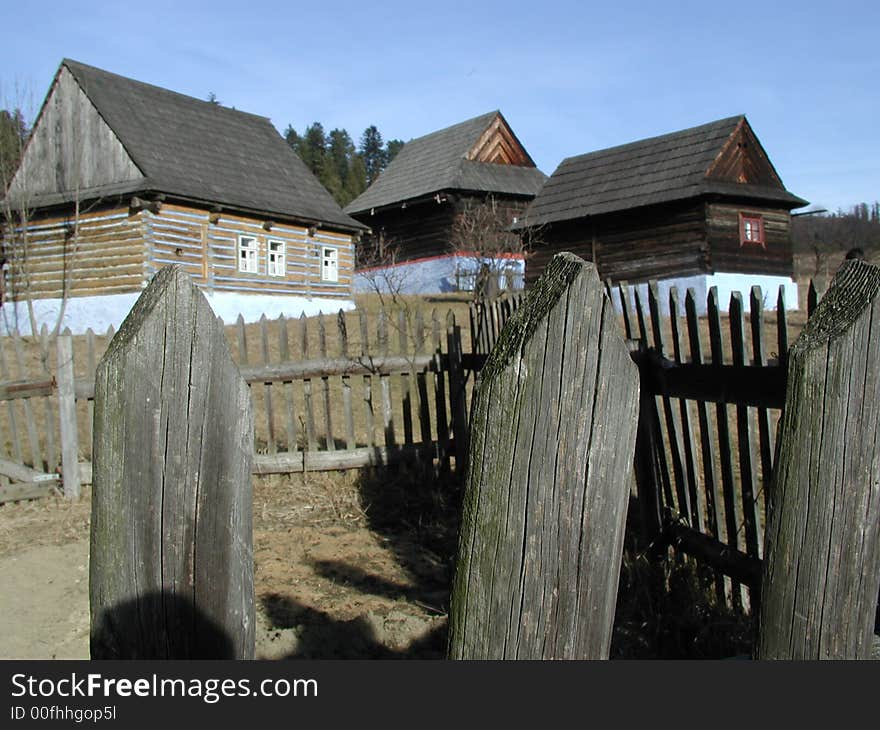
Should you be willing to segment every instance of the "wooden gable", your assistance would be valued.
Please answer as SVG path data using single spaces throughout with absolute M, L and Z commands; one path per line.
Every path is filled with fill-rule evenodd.
M 102 117 L 69 70 L 63 65 L 55 79 L 39 114 L 19 168 L 10 185 L 10 194 L 31 198 L 35 196 L 70 192 L 141 180 L 144 176 L 115 134 Z
M 468 161 L 529 167 L 536 167 L 534 162 L 512 131 L 503 117 L 499 112 L 465 157 Z
M 712 180 L 742 184 L 751 184 L 784 189 L 784 186 L 763 148 L 746 120 L 742 119 L 707 171 L 706 178 Z

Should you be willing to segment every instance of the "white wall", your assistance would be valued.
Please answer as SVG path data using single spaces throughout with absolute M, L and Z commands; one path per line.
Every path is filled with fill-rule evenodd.
M 780 285 L 785 289 L 786 310 L 799 310 L 797 283 L 789 277 L 762 275 L 723 273 L 716 273 L 711 275 L 698 275 L 687 277 L 672 278 L 657 281 L 661 313 L 667 317 L 669 313 L 669 293 L 672 288 L 678 288 L 681 315 L 685 315 L 685 299 L 688 289 L 694 289 L 698 315 L 705 315 L 707 311 L 707 296 L 712 286 L 717 287 L 720 311 L 728 312 L 732 292 L 737 291 L 742 295 L 744 311 L 750 311 L 751 287 L 760 286 L 765 310 L 775 310 Z M 648 284 L 642 283 L 629 285 L 631 304 L 634 308 L 634 290 L 638 290 L 641 300 L 647 311 L 648 301 Z M 618 290 L 614 287 L 612 297 L 616 311 L 622 311 Z
M 276 318 L 282 314 L 289 317 L 312 316 L 322 313 L 336 313 L 341 309 L 348 311 L 355 307 L 353 300 L 310 298 L 298 296 L 245 294 L 226 292 L 203 292 L 214 312 L 228 324 L 236 320 L 240 313 L 246 322 L 255 322 L 264 314 L 269 318 Z M 86 297 L 71 297 L 67 302 L 61 329 L 68 328 L 75 334 L 81 334 L 90 328 L 97 333 L 104 333 L 111 325 L 117 330 L 139 296 L 135 293 Z M 23 334 L 31 334 L 31 327 L 26 304 L 19 302 L 6 302 L 0 309 L 0 333 L 5 334 L 16 329 Z M 33 302 L 38 333 L 44 323 L 51 330 L 56 324 L 61 304 L 61 299 L 44 299 Z

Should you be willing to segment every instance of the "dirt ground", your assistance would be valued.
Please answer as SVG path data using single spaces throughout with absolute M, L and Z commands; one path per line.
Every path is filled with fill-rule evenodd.
M 257 607 L 257 657 L 264 659 L 313 658 L 440 658 L 444 654 L 446 614 L 454 536 L 424 511 L 409 509 L 415 521 L 401 520 L 397 505 L 412 504 L 413 495 L 400 497 L 395 480 L 381 474 L 353 473 L 254 479 L 254 548 Z M 79 503 L 68 503 L 60 497 L 0 506 L 0 614 L 4 628 L 0 634 L 0 658 L 89 658 L 88 566 L 90 501 L 87 490 Z M 444 495 L 433 494 L 428 501 L 445 509 Z

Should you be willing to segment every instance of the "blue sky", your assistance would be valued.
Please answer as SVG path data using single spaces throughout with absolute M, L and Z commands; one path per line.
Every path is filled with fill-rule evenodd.
M 550 174 L 563 158 L 745 112 L 789 190 L 829 210 L 880 199 L 880 95 L 876 92 L 880 68 L 880 3 L 874 2 L 674 2 L 420 2 L 166 2 L 156 0 L 145 4 L 45 2 L 16 5 L 14 22 L 5 22 L 0 45 L 0 100 L 18 99 L 24 89 L 38 108 L 61 59 L 67 57 L 204 99 L 212 90 L 223 104 L 270 117 L 281 131 L 290 123 L 300 130 L 313 121 L 347 129 L 356 139 L 367 125 L 375 123 L 386 138 L 409 139 L 498 107 L 541 169 Z

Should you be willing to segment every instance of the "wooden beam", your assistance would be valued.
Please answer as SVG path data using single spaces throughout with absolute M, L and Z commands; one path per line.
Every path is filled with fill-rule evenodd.
M 38 484 L 46 482 L 56 482 L 60 481 L 60 475 L 52 473 L 44 473 L 21 464 L 0 458 L 0 474 L 18 482 L 33 484 Z

